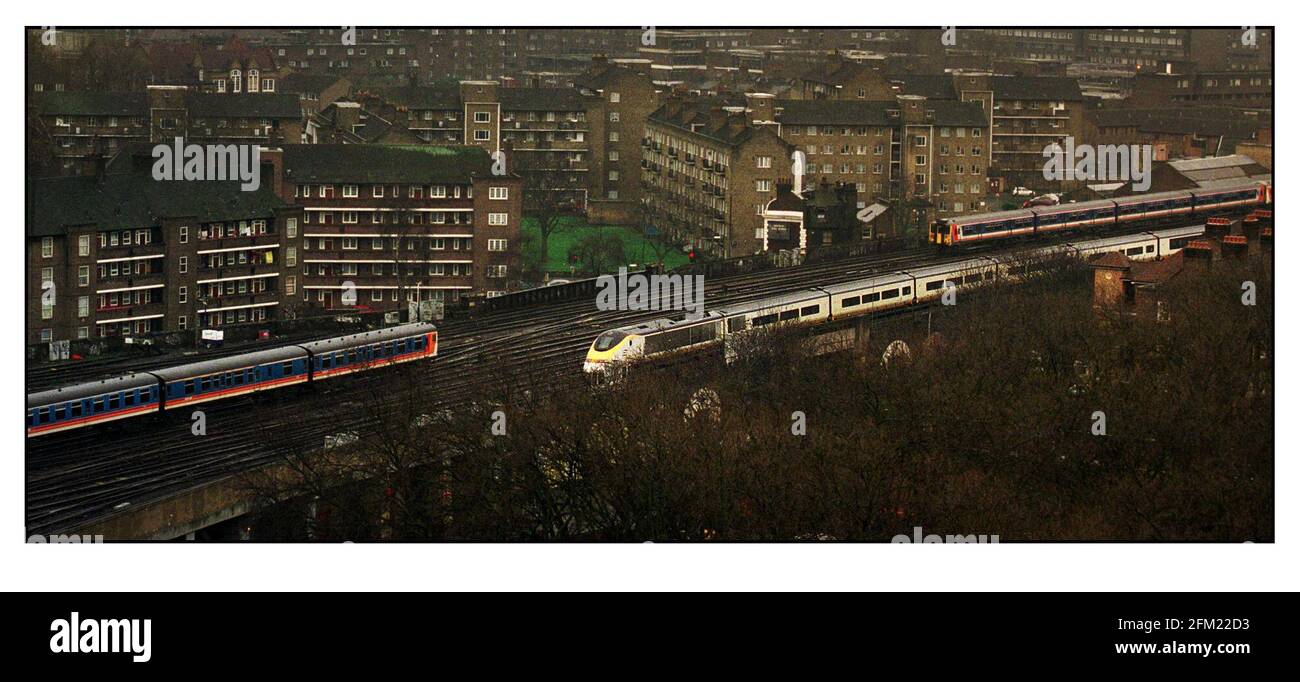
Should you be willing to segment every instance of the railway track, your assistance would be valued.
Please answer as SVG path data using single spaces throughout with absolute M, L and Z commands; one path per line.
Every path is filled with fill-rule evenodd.
M 317 384 L 205 404 L 207 435 L 191 435 L 189 413 L 161 415 L 44 436 L 28 443 L 26 464 L 27 526 L 29 533 L 69 532 L 77 527 L 272 463 L 279 457 L 263 429 L 276 424 L 275 446 L 320 450 L 328 435 L 371 430 L 380 422 L 365 409 L 341 410 L 337 407 L 373 396 L 401 397 L 400 373 L 409 372 L 413 380 L 437 393 L 420 410 L 426 413 L 466 408 L 484 382 L 503 379 L 535 391 L 555 391 L 585 383 L 580 367 L 588 344 L 603 330 L 664 316 L 664 311 L 598 311 L 589 298 L 490 313 L 473 320 L 449 320 L 439 326 L 439 356 L 431 362 L 407 364 Z M 804 287 L 849 281 L 879 273 L 970 258 L 970 254 L 939 254 L 926 248 L 718 278 L 705 282 L 706 309 L 714 309 Z M 1062 238 L 1037 242 L 1036 247 L 1069 240 Z

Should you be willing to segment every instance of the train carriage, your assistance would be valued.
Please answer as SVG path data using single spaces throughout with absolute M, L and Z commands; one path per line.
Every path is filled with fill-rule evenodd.
M 1117 220 L 1115 203 L 1110 200 L 1096 200 L 1092 201 L 1051 206 L 1030 208 L 1036 217 L 1036 233 L 1077 228 L 1081 227 L 1114 225 Z
M 983 257 L 955 263 L 949 263 L 905 271 L 914 279 L 914 299 L 919 302 L 926 302 L 940 298 L 943 294 L 945 285 L 950 282 L 955 289 L 967 285 L 972 285 L 995 279 L 998 271 L 997 262 L 990 258 Z
M 29 395 L 27 399 L 27 436 L 44 435 L 97 423 L 102 423 L 158 411 L 160 406 L 159 379 L 148 373 L 136 373 L 130 375 L 54 389 Z
M 435 356 L 437 351 L 437 334 L 432 324 L 409 324 L 395 327 L 303 344 L 298 346 L 311 354 L 311 377 L 313 381 L 336 377 L 385 365 L 407 362 Z
M 163 382 L 164 410 L 212 401 L 307 382 L 308 378 L 307 352 L 295 345 L 162 369 L 152 372 Z

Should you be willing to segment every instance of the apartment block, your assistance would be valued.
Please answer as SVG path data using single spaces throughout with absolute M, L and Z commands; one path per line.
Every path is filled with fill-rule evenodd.
M 184 86 L 149 86 L 144 93 L 51 92 L 33 93 L 34 123 L 40 126 L 53 167 L 63 174 L 81 174 L 93 172 L 95 158 L 112 156 L 138 142 L 169 143 L 177 137 L 199 144 L 277 144 L 282 141 L 299 141 L 302 132 L 301 113 L 297 97 L 291 94 L 243 94 L 199 92 Z
M 765 208 L 776 195 L 776 180 L 788 177 L 792 146 L 778 136 L 775 125 L 754 125 L 745 107 L 709 98 L 684 99 L 673 97 L 649 116 L 642 142 L 641 176 L 647 222 L 670 238 L 689 244 L 695 249 L 724 258 L 749 255 L 763 251 Z
M 302 208 L 302 250 L 287 255 L 286 267 L 301 275 L 300 298 L 312 310 L 404 310 L 408 301 L 435 300 L 449 302 L 495 296 L 513 289 L 519 273 L 522 212 L 522 180 L 515 174 L 493 175 L 493 160 L 483 148 L 468 146 L 321 145 L 284 145 L 282 158 L 284 182 L 279 190 L 282 199 Z
M 124 150 L 97 175 L 33 180 L 28 182 L 27 265 L 27 342 L 149 335 L 188 330 L 260 324 L 294 314 L 287 305 L 298 293 L 295 278 L 281 270 L 297 242 L 301 212 L 277 198 L 269 181 L 255 191 L 242 191 L 237 181 L 157 181 L 150 174 L 152 159 L 145 149 Z
M 989 124 L 982 103 L 947 100 L 930 101 L 920 95 L 900 95 L 886 101 L 826 100 L 774 100 L 772 115 L 783 139 L 802 152 L 805 162 L 803 185 L 809 189 L 818 183 L 851 184 L 856 190 L 858 209 L 876 201 L 892 208 L 893 231 L 900 234 L 938 218 L 985 210 L 990 153 Z M 750 111 L 757 116 L 764 110 L 761 97 Z

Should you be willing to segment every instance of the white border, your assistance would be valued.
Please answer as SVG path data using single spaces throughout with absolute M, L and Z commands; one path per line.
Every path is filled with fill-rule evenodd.
M 29 545 L 23 543 L 23 432 L 19 424 L 23 380 L 22 365 L 12 361 L 0 365 L 5 388 L 0 414 L 8 415 L 3 486 L 0 589 L 37 591 L 224 590 L 395 590 L 566 589 L 763 590 L 1291 590 L 1297 588 L 1296 465 L 1298 419 L 1281 419 L 1277 434 L 1277 544 L 1211 545 L 1002 544 L 997 546 L 789 545 L 433 545 L 402 546 L 186 545 Z M 989 23 L 987 8 L 945 0 L 920 5 L 872 5 L 834 0 L 806 16 L 775 5 L 662 0 L 651 6 L 568 0 L 561 5 L 505 0 L 495 5 L 438 5 L 423 11 L 412 3 L 359 11 L 355 3 L 321 0 L 313 4 L 312 24 L 408 25 L 433 19 L 450 26 L 550 25 L 580 21 L 588 25 L 675 25 L 679 26 L 780 25 L 832 18 L 870 22 L 877 26 L 912 25 L 941 17 L 956 26 Z M 1243 16 L 1230 16 L 1219 2 L 1191 1 L 1176 5 L 1096 0 L 1076 7 L 1020 2 L 1020 13 L 1001 5 L 1000 18 L 1021 17 L 1037 25 L 1106 24 L 1162 26 L 1171 20 L 1202 25 L 1240 25 Z M 25 25 L 221 25 L 243 19 L 211 7 L 151 1 L 126 5 L 75 0 L 54 6 L 26 5 L 15 9 Z M 13 25 L 3 70 L 3 91 L 11 94 L 3 129 L 16 136 L 23 128 L 23 87 L 24 42 Z M 1294 43 L 1279 42 L 1275 62 L 1278 109 L 1299 111 L 1288 74 L 1296 65 Z M 1294 413 L 1298 369 L 1288 353 L 1278 353 L 1278 416 Z M 23 155 L 11 152 L 3 168 L 6 206 L 23 207 Z M 300 5 L 262 2 L 256 10 L 261 24 L 291 26 L 304 23 Z M 1276 301 L 1287 308 L 1297 294 L 1287 267 L 1278 266 Z M 1275 347 L 1287 349 L 1295 338 L 1294 317 L 1279 318 Z M 1244 18 L 1265 25 L 1279 24 L 1276 7 L 1255 5 Z M 23 338 L 14 330 L 2 336 L 7 358 L 21 358 Z M 11 291 L 23 291 L 22 268 L 6 268 L 3 275 Z M 22 257 L 21 232 L 12 224 L 7 239 L 12 259 Z M 1278 252 L 1289 261 L 1290 230 L 1280 229 Z M 1288 117 L 1277 117 L 1286 141 Z

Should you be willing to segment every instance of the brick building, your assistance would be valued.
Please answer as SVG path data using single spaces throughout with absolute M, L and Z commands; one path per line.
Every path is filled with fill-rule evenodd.
M 522 182 L 515 174 L 493 175 L 490 155 L 478 147 L 366 145 L 285 145 L 282 157 L 283 181 L 278 190 L 281 198 L 302 208 L 302 251 L 287 254 L 286 267 L 301 267 L 301 296 L 312 308 L 325 310 L 354 308 L 381 310 L 404 309 L 407 301 L 491 297 L 512 289 L 519 274 L 522 209 Z
M 989 129 L 986 111 L 980 103 L 948 100 L 930 101 L 919 95 L 900 95 L 888 101 L 827 100 L 775 100 L 773 113 L 783 139 L 805 153 L 805 187 L 821 181 L 853 184 L 860 209 L 871 202 L 881 202 L 893 208 L 894 231 L 903 232 L 909 218 L 924 226 L 934 219 L 983 210 L 989 167 Z M 753 110 L 761 118 L 762 104 Z
M 57 170 L 68 175 L 93 172 L 95 158 L 111 156 L 137 142 L 170 143 L 177 137 L 200 144 L 277 144 L 283 141 L 299 141 L 302 133 L 301 112 L 297 97 L 291 94 L 205 93 L 183 86 L 149 86 L 144 93 L 51 92 L 32 94 L 33 114 Z
M 254 191 L 241 191 L 238 181 L 155 182 L 150 173 L 151 155 L 124 151 L 98 175 L 34 180 L 28 183 L 27 262 L 27 343 L 150 334 L 265 322 L 290 314 L 285 306 L 296 294 L 296 281 L 281 270 L 287 254 L 294 252 L 301 212 L 277 198 L 269 182 Z
M 789 176 L 789 161 L 793 148 L 777 134 L 775 125 L 754 125 L 744 105 L 708 98 L 685 99 L 673 97 L 648 117 L 642 144 L 641 175 L 647 222 L 669 237 L 690 244 L 694 248 L 723 258 L 749 255 L 763 251 L 764 210 L 776 194 L 776 179 Z

